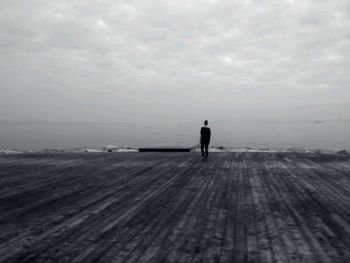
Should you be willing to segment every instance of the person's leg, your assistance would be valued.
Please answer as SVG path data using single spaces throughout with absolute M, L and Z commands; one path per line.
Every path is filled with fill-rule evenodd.
M 204 143 L 201 143 L 201 149 L 202 157 L 204 157 L 205 156 L 204 151 Z
M 205 144 L 205 153 L 207 159 L 208 157 L 208 148 L 209 144 Z

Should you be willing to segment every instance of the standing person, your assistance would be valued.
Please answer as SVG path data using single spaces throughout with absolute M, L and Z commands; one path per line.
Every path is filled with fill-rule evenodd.
M 200 139 L 201 147 L 202 159 L 203 161 L 207 159 L 208 157 L 208 147 L 210 142 L 211 132 L 210 128 L 208 126 L 207 128 L 208 122 L 206 119 L 204 122 L 204 127 L 201 128 L 200 133 Z M 204 151 L 205 149 L 205 153 Z

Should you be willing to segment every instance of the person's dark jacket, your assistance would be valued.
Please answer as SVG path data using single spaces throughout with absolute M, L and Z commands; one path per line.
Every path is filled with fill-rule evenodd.
M 211 131 L 209 127 L 202 127 L 200 131 L 200 136 L 201 134 L 200 141 L 201 143 L 208 144 L 210 143 Z

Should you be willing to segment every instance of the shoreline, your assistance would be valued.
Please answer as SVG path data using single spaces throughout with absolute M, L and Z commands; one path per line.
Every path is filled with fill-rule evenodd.
M 120 147 L 112 145 L 107 145 L 101 148 L 78 147 L 61 149 L 57 148 L 47 148 L 36 150 L 23 150 L 15 148 L 11 149 L 6 148 L 0 149 L 0 155 L 13 154 L 19 154 L 42 153 L 107 153 L 116 152 L 120 153 L 137 152 L 141 152 L 138 150 L 142 148 L 137 148 L 126 146 L 122 146 Z M 314 153 L 331 154 L 335 154 L 350 155 L 349 151 L 346 149 L 333 150 L 327 149 L 314 149 L 299 147 L 272 148 L 262 148 L 240 147 L 209 146 L 209 152 L 224 152 L 231 152 L 236 153 L 243 152 L 280 153 Z M 190 152 L 196 152 L 201 153 L 200 146 L 196 145 L 188 148 L 191 148 Z M 179 147 L 173 147 L 176 148 L 181 148 Z

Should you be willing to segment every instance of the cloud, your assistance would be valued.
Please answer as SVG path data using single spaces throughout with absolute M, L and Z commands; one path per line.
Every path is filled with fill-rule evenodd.
M 350 102 L 349 75 L 350 27 L 350 4 L 345 0 L 322 2 L 309 0 L 221 1 L 208 0 L 178 1 L 113 1 L 109 0 L 93 1 L 41 1 L 37 0 L 25 1 L 14 0 L 0 2 L 0 76 L 2 80 L 0 101 L 5 119 L 15 119 L 102 120 L 155 118 L 194 119 L 205 114 L 209 107 L 212 118 L 217 118 L 224 112 L 229 119 L 230 112 L 237 111 L 249 106 L 253 115 L 258 115 L 264 107 L 305 106 L 313 103 L 336 104 Z

